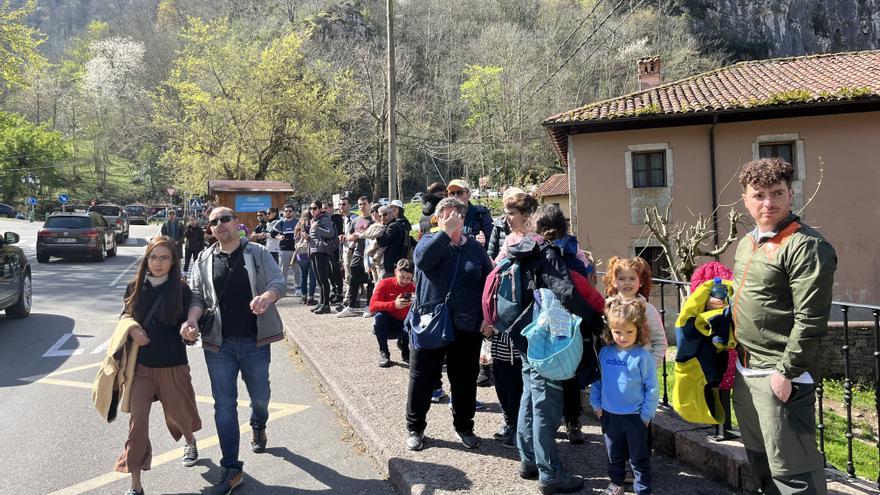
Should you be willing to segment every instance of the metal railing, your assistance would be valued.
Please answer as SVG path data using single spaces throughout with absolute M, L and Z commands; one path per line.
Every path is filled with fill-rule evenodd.
M 850 311 L 855 308 L 870 313 L 873 318 L 874 399 L 877 418 L 876 433 L 878 439 L 875 446 L 877 450 L 878 462 L 880 462 L 880 306 L 860 304 L 840 301 L 832 301 L 832 316 L 836 310 L 842 318 L 843 342 L 840 348 L 843 356 L 843 406 L 845 413 L 846 465 L 844 471 L 849 477 L 856 477 L 857 473 L 853 460 L 853 392 L 855 382 L 851 367 L 852 360 L 850 334 Z M 682 292 L 680 288 L 689 286 L 689 283 L 665 279 L 653 278 L 655 289 L 652 294 L 652 299 L 659 295 L 659 312 L 665 325 L 667 321 L 666 316 L 670 302 L 667 286 L 671 286 L 675 294 L 674 322 L 678 317 L 682 302 Z M 816 394 L 818 404 L 817 425 L 819 449 L 825 459 L 826 427 L 825 421 L 824 378 L 822 383 L 817 383 Z M 721 441 L 739 437 L 738 433 L 731 426 L 730 392 L 722 391 L 720 395 L 726 416 L 725 423 L 716 427 L 715 440 Z M 661 372 L 663 389 L 661 403 L 665 407 L 669 408 L 668 389 L 668 375 L 666 367 L 665 356 Z M 880 484 L 880 471 L 874 481 Z

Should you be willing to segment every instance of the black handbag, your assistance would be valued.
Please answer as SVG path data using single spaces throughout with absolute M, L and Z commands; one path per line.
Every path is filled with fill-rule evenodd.
M 216 317 L 216 309 L 219 305 L 232 277 L 233 273 L 237 270 L 241 263 L 236 263 L 229 271 L 221 291 L 217 293 L 217 299 L 211 308 L 205 308 L 202 315 L 198 321 L 199 330 L 202 332 L 210 332 L 213 328 Z M 244 253 L 240 256 L 242 256 L 239 260 L 243 259 Z

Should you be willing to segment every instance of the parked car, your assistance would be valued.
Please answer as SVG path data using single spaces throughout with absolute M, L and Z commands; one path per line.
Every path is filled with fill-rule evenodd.
M 379 198 L 378 202 L 380 206 L 386 206 L 390 204 L 390 202 L 389 198 L 385 197 L 381 197 L 383 198 Z
M 11 206 L 6 204 L 0 203 L 0 216 L 10 218 L 17 218 L 20 214 L 16 209 Z
M 133 204 L 131 205 L 125 205 L 125 211 L 129 220 L 129 224 L 134 224 L 147 225 L 147 216 L 146 207 L 142 205 Z
M 156 221 L 160 222 L 164 222 L 166 219 L 167 213 L 166 215 L 166 210 L 158 210 L 156 213 L 151 216 L 147 219 L 151 222 Z
M 27 317 L 30 313 L 32 302 L 32 289 L 30 264 L 22 249 L 13 245 L 19 242 L 19 235 L 14 232 L 6 232 L 0 240 L 0 265 L 4 268 L 0 273 L 0 309 L 5 310 L 7 317 L 19 319 Z
M 59 257 L 73 257 L 77 256 L 90 257 L 98 261 L 104 261 L 106 256 L 115 256 L 117 252 L 116 231 L 99 212 L 78 212 L 56 213 L 48 217 L 42 229 L 38 231 L 37 237 L 36 254 L 38 263 L 47 263 L 52 256 Z
M 416 192 L 411 199 L 412 204 L 413 203 L 418 203 L 422 202 L 423 195 L 424 194 L 420 192 Z
M 91 206 L 88 211 L 92 212 L 96 212 L 102 215 L 109 225 L 116 230 L 116 242 L 122 242 L 129 237 L 130 225 L 128 216 L 123 208 L 114 204 L 107 203 Z

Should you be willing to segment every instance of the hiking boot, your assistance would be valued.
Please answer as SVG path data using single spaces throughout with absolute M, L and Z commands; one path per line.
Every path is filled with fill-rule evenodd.
M 320 305 L 312 312 L 315 314 L 327 314 L 331 313 L 331 309 L 330 309 L 329 305 Z
M 607 488 L 601 492 L 601 495 L 625 495 L 624 487 L 616 485 L 610 482 Z
M 547 483 L 539 482 L 539 490 L 544 495 L 551 495 L 557 493 L 572 493 L 581 490 L 584 484 L 584 478 L 579 475 L 565 475 L 561 478 L 559 477 L 551 482 Z
M 514 430 L 508 425 L 504 424 L 493 434 L 493 438 L 497 440 L 503 440 L 512 434 Z
M 266 447 L 267 441 L 267 437 L 265 429 L 253 429 L 253 437 L 251 443 L 251 448 L 254 453 L 260 453 L 264 452 Z
M 407 438 L 406 443 L 407 448 L 412 451 L 417 451 L 421 450 L 424 446 L 424 432 L 419 433 L 419 432 L 410 431 Z
M 577 422 L 570 422 L 566 423 L 566 427 L 567 437 L 570 443 L 577 445 L 583 444 L 585 439 L 584 433 L 581 430 L 581 425 Z
M 404 341 L 398 339 L 397 346 L 401 353 L 401 360 L 408 364 L 410 356 L 410 350 L 408 344 Z
M 492 370 L 489 365 L 480 365 L 480 370 L 477 379 L 476 385 L 479 387 L 489 387 L 493 385 L 493 381 Z
M 196 464 L 198 460 L 198 451 L 195 439 L 192 444 L 186 444 L 184 450 L 184 454 L 182 460 L 182 464 L 187 467 L 190 467 Z
M 336 318 L 341 318 L 361 316 L 361 314 L 359 310 L 350 307 L 346 307 L 336 314 Z
M 456 432 L 457 436 L 459 437 L 461 442 L 466 448 L 471 449 L 475 449 L 479 447 L 481 442 L 479 438 L 471 431 L 466 432 Z
M 219 481 L 215 484 L 210 492 L 211 495 L 227 495 L 229 494 L 243 483 L 243 473 L 241 469 L 233 468 L 228 468 L 222 467 Z
M 435 389 L 432 393 L 431 402 L 434 403 L 439 403 L 447 397 L 447 396 L 441 387 L 437 389 Z
M 518 471 L 519 476 L 523 479 L 530 480 L 537 480 L 539 477 L 539 471 L 537 467 L 534 463 L 527 462 L 525 461 L 521 461 L 519 466 Z
M 384 351 L 380 351 L 380 355 L 378 363 L 378 366 L 382 368 L 389 368 L 392 364 L 390 358 L 390 354 Z

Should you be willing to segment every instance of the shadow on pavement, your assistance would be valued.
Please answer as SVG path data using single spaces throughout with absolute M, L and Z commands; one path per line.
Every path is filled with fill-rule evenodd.
M 425 495 L 431 495 L 439 492 L 446 493 L 456 491 L 467 491 L 471 489 L 473 484 L 464 471 L 451 466 L 439 464 L 419 462 L 407 459 L 392 457 L 389 461 L 389 472 L 408 477 L 412 480 L 418 480 L 422 486 L 418 493 Z
M 271 455 L 282 459 L 303 471 L 320 483 L 328 487 L 321 489 L 311 489 L 299 487 L 265 485 L 248 473 L 246 467 L 244 483 L 235 490 L 236 494 L 285 495 L 302 494 L 393 494 L 388 483 L 380 480 L 364 480 L 346 476 L 326 466 L 322 465 L 282 447 L 266 448 L 265 455 Z M 199 461 L 199 466 L 205 466 L 209 469 L 202 475 L 207 484 L 201 491 L 187 491 L 169 495 L 182 495 L 205 494 L 210 492 L 212 484 L 219 478 L 220 468 L 214 461 L 204 459 Z
M 0 377 L 0 387 L 5 387 L 26 385 L 31 382 L 19 380 L 22 378 L 51 373 L 61 367 L 70 356 L 43 357 L 44 353 L 65 334 L 73 332 L 75 321 L 67 316 L 39 313 L 31 313 L 30 317 L 20 320 L 0 318 L 0 360 L 3 364 L 4 372 Z M 77 347 L 77 336 L 73 335 L 64 343 L 63 348 L 73 349 Z

